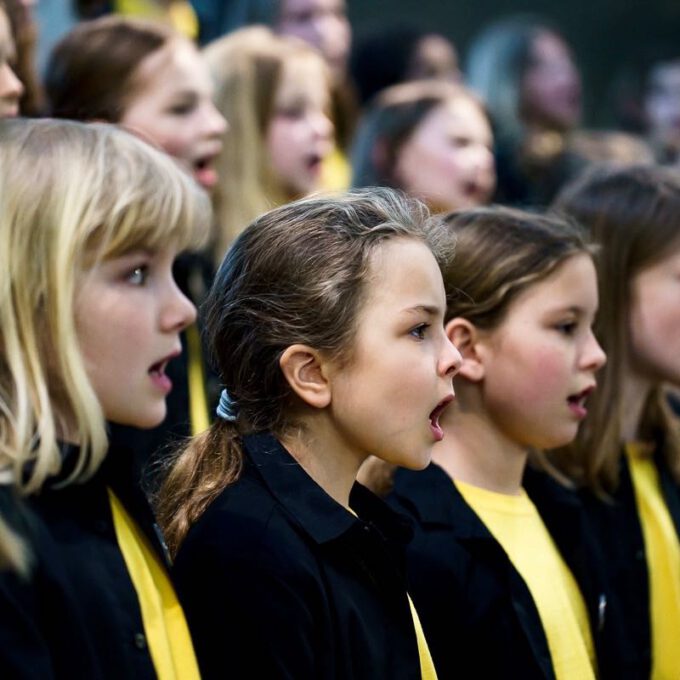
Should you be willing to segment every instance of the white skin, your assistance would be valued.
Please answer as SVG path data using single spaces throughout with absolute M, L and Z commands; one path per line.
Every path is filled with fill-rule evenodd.
M 320 188 L 322 162 L 333 149 L 334 127 L 328 115 L 330 103 L 329 85 L 323 62 L 317 58 L 300 57 L 289 60 L 284 67 L 281 81 L 276 95 L 273 115 L 269 123 L 265 140 L 271 166 L 284 191 L 292 199 L 306 195 Z
M 426 114 L 399 150 L 393 172 L 396 182 L 404 191 L 423 200 L 435 211 L 442 212 L 472 207 L 486 203 L 490 198 L 495 186 L 495 168 L 492 147 L 492 133 L 488 121 L 476 103 L 464 97 L 457 97 L 434 107 Z
M 458 56 L 453 44 L 443 36 L 436 34 L 431 34 L 425 36 L 419 41 L 411 60 L 406 76 L 407 79 L 439 79 L 457 83 L 462 79 L 458 63 Z
M 16 117 L 19 113 L 19 101 L 24 91 L 23 85 L 14 72 L 12 65 L 16 58 L 15 45 L 10 30 L 10 26 L 6 13 L 0 7 L 0 118 Z
M 590 255 L 578 254 L 569 258 L 547 277 L 526 289 L 512 302 L 499 326 L 489 331 L 482 331 L 464 318 L 453 319 L 446 325 L 449 336 L 462 352 L 464 362 L 455 384 L 458 397 L 456 408 L 447 410 L 442 417 L 445 439 L 434 447 L 433 458 L 452 478 L 496 492 L 515 495 L 519 493 L 529 448 L 547 449 L 565 445 L 575 438 L 579 424 L 587 413 L 585 402 L 587 395 L 596 385 L 595 374 L 605 363 L 605 356 L 590 329 L 598 306 L 596 272 Z
M 351 29 L 346 14 L 346 0 L 279 0 L 279 13 L 275 28 L 279 34 L 296 36 L 317 49 L 327 62 L 336 80 L 341 81 L 344 77 L 351 41 Z
M 188 40 L 178 37 L 144 58 L 133 74 L 134 88 L 119 122 L 140 136 L 152 142 L 170 155 L 206 189 L 214 187 L 218 180 L 214 163 L 222 147 L 222 138 L 227 128 L 226 122 L 213 103 L 213 86 L 207 66 L 199 52 Z
M 439 268 L 430 250 L 423 243 L 410 239 L 393 239 L 378 247 L 372 261 L 366 298 L 358 314 L 356 333 L 348 363 L 331 359 L 306 345 L 293 345 L 284 352 L 281 361 L 282 371 L 303 405 L 300 412 L 301 433 L 284 438 L 284 444 L 315 481 L 340 503 L 347 506 L 351 487 L 362 462 L 370 455 L 413 469 L 421 469 L 428 464 L 435 441 L 443 436 L 438 424 L 440 412 L 453 397 L 452 377 L 460 366 L 461 357 L 444 333 L 443 322 L 445 296 Z
M 580 76 L 569 49 L 562 39 L 550 32 L 544 32 L 537 36 L 532 47 L 532 59 L 523 76 L 521 84 L 521 117 L 530 129 L 569 130 L 579 122 L 581 114 L 581 85 Z
M 87 372 L 108 421 L 143 428 L 150 428 L 162 423 L 166 414 L 166 397 L 173 385 L 165 374 L 166 364 L 181 353 L 180 332 L 195 320 L 196 309 L 178 288 L 172 276 L 172 266 L 178 252 L 170 246 L 157 251 L 136 251 L 104 261 L 90 270 L 80 274 L 75 301 L 76 329 Z
M 680 55 L 676 60 L 658 64 L 652 71 L 650 77 L 650 85 L 644 103 L 646 118 L 650 135 L 652 139 L 663 147 L 674 151 L 680 154 Z
M 651 391 L 662 383 L 680 384 L 680 248 L 676 247 L 672 252 L 654 264 L 644 269 L 634 276 L 630 283 L 631 300 L 630 305 L 629 330 L 631 341 L 631 364 L 627 369 L 623 384 L 623 413 L 627 415 L 623 427 L 624 441 L 631 441 L 637 438 L 639 426 L 645 402 Z

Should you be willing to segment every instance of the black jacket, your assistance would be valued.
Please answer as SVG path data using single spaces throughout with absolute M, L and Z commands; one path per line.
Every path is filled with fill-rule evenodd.
M 173 573 L 190 627 L 203 678 L 338 679 L 420 679 L 417 643 L 402 573 L 403 548 L 411 533 L 406 522 L 366 489 L 355 483 L 349 502 L 362 519 L 357 519 L 319 487 L 274 437 L 264 433 L 243 437 L 246 454 L 242 477 L 223 491 L 191 529 L 177 556 Z
M 148 504 L 131 471 L 133 467 L 132 452 L 112 447 L 98 473 L 86 483 L 57 488 L 53 484 L 32 501 L 32 505 L 49 529 L 59 548 L 59 558 L 75 589 L 79 611 L 86 624 L 89 642 L 99 663 L 102 676 L 110 679 L 133 678 L 139 680 L 156 678 L 143 626 L 139 601 L 117 541 L 107 490 L 109 486 L 164 560 L 166 554 Z M 64 469 L 68 470 L 73 451 L 66 449 Z
M 389 502 L 415 519 L 416 535 L 408 550 L 409 589 L 416 605 L 428 639 L 440 680 L 452 678 L 484 678 L 551 679 L 555 678 L 546 637 L 533 599 L 524 581 L 501 546 L 461 495 L 448 475 L 438 465 L 432 464 L 421 473 L 398 469 Z M 616 624 L 612 620 L 601 562 L 597 557 L 597 549 L 589 537 L 583 512 L 577 497 L 543 474 L 527 469 L 524 486 L 580 587 L 588 611 L 601 677 L 621 679 L 617 658 L 621 635 Z
M 57 548 L 43 524 L 17 496 L 12 487 L 3 484 L 0 488 L 0 514 L 5 522 L 23 542 L 30 555 L 30 571 L 21 575 L 8 569 L 0 571 L 0 676 L 7 680 L 96 680 L 101 677 L 79 613 L 72 585 L 61 567 Z
M 619 484 L 611 502 L 601 500 L 589 491 L 582 491 L 582 498 L 592 528 L 600 544 L 617 606 L 624 614 L 628 642 L 622 651 L 627 661 L 625 678 L 632 680 L 648 680 L 652 669 L 650 613 L 649 576 L 641 523 L 638 515 L 634 489 L 626 457 L 621 455 Z M 659 476 L 662 493 L 672 518 L 676 531 L 680 538 L 680 487 L 673 479 L 662 454 L 664 446 L 660 441 L 655 451 L 655 461 Z M 677 637 L 680 645 L 680 630 Z

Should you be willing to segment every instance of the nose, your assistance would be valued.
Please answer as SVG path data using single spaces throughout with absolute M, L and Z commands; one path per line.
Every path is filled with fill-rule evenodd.
M 220 112 L 212 101 L 208 101 L 205 106 L 203 118 L 203 130 L 206 136 L 211 137 L 222 137 L 227 131 L 229 127 L 228 121 L 225 118 Z
M 605 353 L 591 330 L 582 354 L 582 367 L 587 370 L 596 371 L 603 367 L 605 365 L 607 358 Z
M 24 94 L 24 87 L 22 83 L 9 65 L 6 62 L 0 69 L 0 97 L 8 99 L 18 100 Z
M 324 139 L 332 139 L 334 132 L 334 126 L 328 115 L 323 111 L 318 111 L 310 114 L 310 126 L 312 129 L 315 136 Z
M 161 315 L 161 327 L 164 332 L 175 333 L 182 331 L 195 321 L 197 314 L 195 305 L 189 299 L 179 288 L 174 279 L 170 279 L 167 294 L 163 307 Z
M 463 361 L 462 357 L 458 349 L 453 344 L 445 333 L 442 333 L 443 337 L 443 343 L 438 366 L 438 374 L 443 377 L 451 378 L 458 373 L 462 365 Z

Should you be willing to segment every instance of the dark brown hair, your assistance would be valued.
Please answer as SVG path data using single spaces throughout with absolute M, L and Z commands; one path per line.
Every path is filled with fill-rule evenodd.
M 45 85 L 50 116 L 85 121 L 97 120 L 115 123 L 120 121 L 128 104 L 136 89 L 135 72 L 145 57 L 162 48 L 172 39 L 182 39 L 170 28 L 162 24 L 116 16 L 110 16 L 80 23 L 56 45 L 51 54 L 45 73 Z
M 157 511 L 171 550 L 176 551 L 191 525 L 224 487 L 238 478 L 242 464 L 241 435 L 256 431 L 270 431 L 279 436 L 295 425 L 292 413 L 293 394 L 278 364 L 282 353 L 293 343 L 307 344 L 338 360 L 348 361 L 374 252 L 385 241 L 399 237 L 422 240 L 439 253 L 427 208 L 420 202 L 388 189 L 372 189 L 339 196 L 305 199 L 277 208 L 255 220 L 235 241 L 219 269 L 204 308 L 204 329 L 220 377 L 239 413 L 235 422 L 218 419 L 205 434 L 193 439 L 172 464 L 158 498 Z

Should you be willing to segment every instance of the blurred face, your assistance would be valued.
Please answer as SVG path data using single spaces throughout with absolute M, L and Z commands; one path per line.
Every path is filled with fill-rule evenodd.
M 331 69 L 334 76 L 339 80 L 344 75 L 351 41 L 351 32 L 349 22 L 346 16 L 345 0 L 279 0 L 280 8 L 277 29 L 280 34 L 296 36 L 319 50 Z
M 172 276 L 172 266 L 177 252 L 171 247 L 154 252 L 137 251 L 105 261 L 93 269 L 82 274 L 75 300 L 76 328 L 88 375 L 107 419 L 113 422 L 143 428 L 154 427 L 162 422 L 166 414 L 165 398 L 172 388 L 172 383 L 165 373 L 166 364 L 181 353 L 179 333 L 195 319 L 195 308 L 178 288 Z
M 445 295 L 439 266 L 428 248 L 422 243 L 409 239 L 394 239 L 380 246 L 374 255 L 367 284 L 366 299 L 358 315 L 356 336 L 349 363 L 337 363 L 332 366 L 330 376 L 332 391 L 330 409 L 333 437 L 329 439 L 329 450 L 345 450 L 362 460 L 372 454 L 387 461 L 410 468 L 421 469 L 429 463 L 433 445 L 444 437 L 438 418 L 453 396 L 452 377 L 460 366 L 461 357 L 444 333 L 443 322 Z
M 284 68 L 274 105 L 274 113 L 267 130 L 266 142 L 270 162 L 275 175 L 288 195 L 292 198 L 306 195 L 318 189 L 323 161 L 333 148 L 333 126 L 328 116 L 329 100 L 329 87 L 324 65 L 317 57 L 309 59 L 301 57 L 289 61 Z
M 651 71 L 649 89 L 644 104 L 649 131 L 652 138 L 665 148 L 675 151 L 680 151 L 680 57 L 676 60 L 658 65 Z
M 528 124 L 551 129 L 566 130 L 572 128 L 578 123 L 581 113 L 581 86 L 580 77 L 567 46 L 559 37 L 549 32 L 538 34 L 534 41 L 530 61 L 521 81 L 521 117 Z
M 643 379 L 657 383 L 663 381 L 680 384 L 680 249 L 637 274 L 631 282 L 630 332 L 632 347 L 632 370 Z
M 408 193 L 422 199 L 434 210 L 443 212 L 476 206 L 488 201 L 495 187 L 495 173 L 492 149 L 492 134 L 489 123 L 476 103 L 463 96 L 441 104 L 430 110 L 399 150 L 394 169 L 394 176 L 400 187 Z
M 567 444 L 576 436 L 579 424 L 586 415 L 586 398 L 595 386 L 595 373 L 605 363 L 605 356 L 590 329 L 598 306 L 596 274 L 592 260 L 587 254 L 579 254 L 568 259 L 551 275 L 522 292 L 511 304 L 506 317 L 499 327 L 484 334 L 479 351 L 484 366 L 483 399 L 490 419 L 505 436 L 520 446 L 548 449 Z
M 206 189 L 213 188 L 219 179 L 213 166 L 222 146 L 222 137 L 226 129 L 226 122 L 212 102 L 213 86 L 207 67 L 198 51 L 188 40 L 176 39 L 144 58 L 136 70 L 134 78 L 136 82 L 135 92 L 130 99 L 121 118 L 120 123 L 157 145 L 174 158 Z
M 436 34 L 432 34 L 424 37 L 420 40 L 411 61 L 407 74 L 407 79 L 441 79 L 456 82 L 461 80 L 461 75 L 458 64 L 458 56 L 452 43 L 442 36 Z
M 24 90 L 23 86 L 14 72 L 12 65 L 15 61 L 16 57 L 14 42 L 10 30 L 9 22 L 5 12 L 0 7 L 0 118 L 13 117 L 19 115 L 19 102 Z

